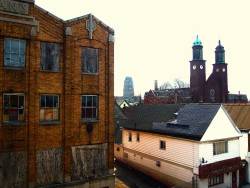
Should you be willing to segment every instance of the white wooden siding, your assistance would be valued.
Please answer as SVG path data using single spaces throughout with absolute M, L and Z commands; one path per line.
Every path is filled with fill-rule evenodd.
M 241 135 L 240 131 L 236 128 L 234 124 L 231 120 L 227 114 L 227 112 L 221 107 L 218 111 L 208 128 L 202 138 L 201 141 L 209 141 L 223 139 L 231 138 L 240 137 Z
M 215 155 L 213 155 L 213 144 L 212 142 L 206 143 L 201 143 L 199 146 L 199 156 L 200 162 L 203 157 L 206 162 L 207 160 L 207 163 L 206 164 L 215 162 L 219 161 L 233 158 L 238 157 L 240 156 L 239 145 L 239 139 L 235 139 L 233 140 L 229 140 L 228 143 L 228 152 L 223 154 Z
M 149 168 L 153 170 L 164 174 L 181 180 L 190 183 L 192 180 L 193 174 L 192 169 L 189 169 L 178 166 L 165 162 L 161 162 L 161 166 L 160 167 L 156 166 L 156 161 L 152 159 L 146 158 L 148 157 L 143 157 L 137 154 L 137 155 L 129 151 L 124 150 L 125 153 L 128 153 L 128 160 L 131 162 L 139 164 Z
M 159 158 L 165 160 L 182 165 L 192 168 L 195 166 L 197 167 L 199 163 L 198 156 L 198 149 L 199 143 L 186 140 L 182 140 L 164 136 L 161 136 L 157 134 L 152 134 L 148 133 L 140 132 L 140 142 L 136 142 L 136 132 L 134 131 L 124 130 L 123 133 L 123 144 L 124 148 L 128 148 L 145 154 Z M 160 147 L 160 140 L 164 140 L 166 143 L 166 150 L 161 150 Z M 132 142 L 128 142 L 128 133 L 132 131 Z

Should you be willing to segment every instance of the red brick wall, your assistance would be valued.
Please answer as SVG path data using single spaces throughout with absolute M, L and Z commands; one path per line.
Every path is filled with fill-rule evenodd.
M 39 29 L 36 36 L 31 36 L 31 26 L 7 22 L 0 22 L 0 94 L 0 103 L 3 104 L 2 94 L 8 92 L 21 93 L 25 93 L 25 116 L 26 124 L 18 126 L 5 125 L 3 122 L 3 112 L 2 105 L 0 105 L 0 152 L 20 150 L 28 152 L 28 183 L 36 183 L 36 155 L 37 151 L 53 148 L 64 148 L 63 160 L 64 178 L 70 177 L 72 160 L 71 147 L 78 145 L 108 143 L 109 156 L 108 163 L 111 170 L 113 167 L 113 131 L 114 77 L 114 47 L 113 42 L 109 42 L 109 33 L 108 29 L 98 22 L 96 29 L 93 34 L 93 40 L 89 39 L 85 24 L 88 17 L 75 21 L 69 22 L 65 22 L 52 16 L 39 8 L 31 6 L 29 15 L 35 17 L 39 24 Z M 7 70 L 3 65 L 3 41 L 5 37 L 15 37 L 27 40 L 26 55 L 26 67 L 22 70 Z M 58 94 L 60 97 L 60 123 L 53 125 L 41 125 L 39 121 L 40 94 Z M 61 45 L 60 68 L 60 72 L 54 73 L 40 70 L 40 41 L 59 43 Z M 94 125 L 93 133 L 88 134 L 86 130 L 86 123 L 81 122 L 81 94 L 99 94 L 99 120 Z M 81 46 L 99 48 L 99 74 L 93 75 L 81 74 Z M 65 36 L 65 27 L 71 27 L 72 32 L 72 36 Z M 0 16 L 10 17 L 9 16 L 0 14 Z M 14 19 L 23 19 L 18 17 Z

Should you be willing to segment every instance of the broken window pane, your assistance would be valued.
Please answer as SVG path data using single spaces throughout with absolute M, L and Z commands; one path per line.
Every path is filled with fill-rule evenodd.
M 40 98 L 40 121 L 58 121 L 59 119 L 59 96 L 55 95 L 41 95 Z
M 54 43 L 50 43 L 42 42 L 41 45 L 41 68 L 42 70 L 51 71 L 59 71 L 59 65 L 60 49 L 59 44 Z
M 87 73 L 97 73 L 98 71 L 98 49 L 92 48 L 84 48 L 82 51 L 81 63 L 82 65 L 82 72 Z
M 25 58 L 26 42 L 25 40 L 8 38 L 5 38 L 4 41 L 4 65 L 7 67 L 24 67 L 25 65 Z

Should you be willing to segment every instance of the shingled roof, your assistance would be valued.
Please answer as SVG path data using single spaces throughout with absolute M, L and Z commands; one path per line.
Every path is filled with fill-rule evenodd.
M 236 125 L 240 130 L 250 130 L 250 104 L 225 104 L 223 105 L 232 119 Z
M 179 110 L 177 118 L 175 121 L 163 124 L 164 123 L 155 123 L 153 126 L 152 131 L 154 132 L 161 133 L 173 136 L 191 139 L 196 140 L 200 140 L 206 131 L 219 109 L 221 105 L 219 104 L 188 104 Z
M 137 106 L 126 108 L 125 108 L 123 112 L 128 119 L 129 120 L 125 122 L 123 126 L 127 128 L 134 128 L 138 130 L 151 131 L 154 122 L 169 122 L 170 120 L 174 120 L 176 116 L 175 113 L 184 105 L 178 104 L 172 104 L 158 105 L 142 104 Z

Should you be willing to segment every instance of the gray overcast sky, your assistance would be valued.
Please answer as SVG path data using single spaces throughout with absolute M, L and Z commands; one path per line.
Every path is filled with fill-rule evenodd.
M 166 81 L 172 81 L 177 77 L 189 83 L 189 60 L 191 60 L 192 50 L 192 44 L 197 33 L 202 40 L 203 46 L 204 59 L 206 59 L 207 77 L 210 75 L 215 58 L 214 51 L 219 39 L 221 40 L 226 52 L 226 60 L 228 67 L 229 90 L 232 94 L 240 91 L 247 94 L 250 99 L 250 21 L 250 1 L 248 0 L 156 0 L 70 0 L 36 0 L 36 4 L 57 16 L 65 20 L 91 13 L 93 14 L 115 30 L 115 95 L 122 95 L 123 87 L 123 82 L 126 75 L 133 77 L 135 93 L 144 95 L 144 93 L 153 87 L 154 80 L 158 80 L 160 84 Z

